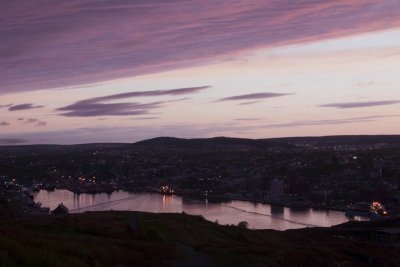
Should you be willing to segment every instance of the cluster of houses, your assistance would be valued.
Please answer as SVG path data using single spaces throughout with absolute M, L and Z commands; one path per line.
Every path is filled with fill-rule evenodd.
M 32 191 L 28 189 L 24 188 L 19 185 L 16 185 L 11 182 L 4 182 L 4 181 L 0 183 L 0 208 L 3 214 L 3 217 L 18 217 L 35 216 L 46 215 L 50 214 L 50 209 L 47 207 L 42 207 L 42 204 L 34 201 L 34 196 Z M 55 210 L 51 211 L 52 214 L 65 214 L 69 212 L 67 207 L 61 203 Z

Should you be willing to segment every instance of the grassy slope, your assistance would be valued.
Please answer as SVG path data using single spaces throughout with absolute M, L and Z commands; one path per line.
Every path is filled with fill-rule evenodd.
M 399 250 L 394 246 L 368 242 L 368 231 L 357 231 L 354 227 L 321 229 L 307 229 L 282 232 L 267 230 L 250 230 L 229 226 L 222 226 L 205 220 L 198 216 L 191 216 L 183 214 L 158 214 L 127 212 L 93 212 L 89 213 L 16 220 L 0 221 L 0 266 L 77 266 L 199 266 L 208 265 L 213 261 L 215 266 L 363 266 L 393 266 L 400 265 L 395 258 Z

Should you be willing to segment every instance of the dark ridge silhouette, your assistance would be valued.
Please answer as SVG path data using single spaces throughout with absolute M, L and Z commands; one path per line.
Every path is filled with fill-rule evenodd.
M 158 137 L 133 143 L 93 143 L 68 145 L 48 144 L 26 145 L 10 145 L 0 146 L 1 151 L 5 151 L 9 150 L 16 151 L 20 150 L 25 152 L 34 151 L 54 151 L 58 150 L 67 151 L 113 150 L 118 149 L 147 149 L 145 148 L 154 149 L 264 149 L 270 147 L 290 148 L 302 142 L 306 142 L 318 145 L 370 145 L 385 144 L 400 145 L 400 135 L 341 135 L 339 136 L 303 137 L 287 137 L 281 138 L 253 139 L 224 137 L 204 138 L 198 138 L 188 139 L 172 137 Z
M 374 145 L 382 143 L 396 144 L 400 144 L 400 135 L 362 135 L 348 136 L 344 135 L 342 136 L 305 137 L 289 137 L 281 138 L 259 139 L 232 138 L 228 137 L 221 137 L 198 139 L 184 139 L 172 137 L 159 137 L 137 142 L 133 144 L 133 147 L 166 149 L 167 148 L 193 149 L 198 148 L 226 148 L 233 147 L 240 148 L 238 147 L 247 148 L 265 148 L 273 146 L 288 147 L 293 147 L 295 142 L 312 142 L 316 144 L 343 145 Z
M 274 142 L 273 139 L 251 139 L 237 138 L 221 137 L 198 139 L 183 139 L 171 137 L 158 137 L 152 139 L 141 141 L 133 144 L 134 147 L 150 147 L 167 148 L 194 149 L 199 148 L 203 149 L 210 148 L 228 148 L 232 147 L 241 148 L 253 148 L 267 147 L 274 144 L 287 145 L 291 145 L 286 142 Z

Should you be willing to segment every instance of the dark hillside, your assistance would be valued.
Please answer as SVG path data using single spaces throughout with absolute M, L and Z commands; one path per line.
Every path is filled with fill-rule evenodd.
M 269 230 L 250 230 L 234 226 L 222 226 L 205 220 L 201 217 L 182 214 L 157 214 L 130 212 L 94 212 L 88 213 L 15 220 L 2 221 L 0 225 L 0 266 L 53 266 L 203 266 L 399 266 L 398 257 L 398 243 L 376 243 L 370 234 L 379 226 L 371 226 L 361 234 L 355 225 L 349 229 L 344 226 L 336 228 L 314 228 L 282 232 Z

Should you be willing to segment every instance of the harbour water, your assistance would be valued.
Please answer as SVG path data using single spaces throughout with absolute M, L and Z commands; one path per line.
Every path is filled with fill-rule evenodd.
M 77 213 L 89 211 L 121 210 L 128 211 L 138 211 L 158 213 L 179 213 L 183 212 L 194 215 L 201 215 L 208 220 L 213 221 L 218 221 L 219 224 L 237 224 L 242 221 L 247 221 L 250 228 L 283 230 L 318 226 L 327 227 L 343 223 L 349 220 L 342 211 L 320 210 L 309 208 L 294 208 L 270 205 L 245 201 L 232 201 L 220 203 L 213 203 L 195 200 L 187 199 L 180 196 L 170 196 L 152 193 L 134 193 L 122 191 L 114 192 L 111 194 L 75 194 L 67 190 L 61 190 L 49 191 L 41 190 L 35 194 L 35 201 L 42 203 L 42 207 L 48 207 L 52 210 L 62 203 L 67 206 L 71 213 Z M 358 217 L 357 220 L 367 220 L 367 218 L 362 217 Z

